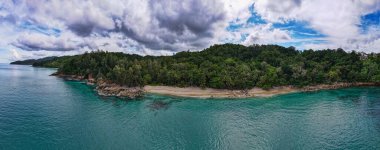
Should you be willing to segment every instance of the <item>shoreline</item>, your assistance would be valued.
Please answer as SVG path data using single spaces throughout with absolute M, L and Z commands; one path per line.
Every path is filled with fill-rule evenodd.
M 324 90 L 328 90 L 344 88 L 355 87 L 376 86 L 380 86 L 380 83 L 358 82 L 353 83 L 345 83 L 323 84 L 311 86 L 307 86 L 300 88 L 289 86 L 274 87 L 270 89 L 266 90 L 257 87 L 252 89 L 244 90 L 232 90 L 220 89 L 204 88 L 204 89 L 197 87 L 186 87 L 180 88 L 182 87 L 162 86 L 150 86 L 148 85 L 144 87 L 144 91 L 147 93 L 166 95 L 173 96 L 185 97 L 200 98 L 243 98 L 266 97 L 270 97 L 278 95 L 294 93 L 299 92 L 310 92 Z
M 144 86 L 144 91 L 147 93 L 172 96 L 184 97 L 199 98 L 241 98 L 264 97 L 269 97 L 277 95 L 290 93 L 299 92 L 299 91 L 293 88 L 289 87 L 278 87 L 267 90 L 264 90 L 260 88 L 255 88 L 247 90 L 238 90 L 216 89 L 210 88 L 188 87 L 184 87 L 162 86 L 154 86 L 146 85 L 148 86 Z
M 95 85 L 95 90 L 99 96 L 111 96 L 123 98 L 134 98 L 143 96 L 146 93 L 173 96 L 183 97 L 198 98 L 242 98 L 265 97 L 269 97 L 284 94 L 299 92 L 309 92 L 323 90 L 335 89 L 352 87 L 373 86 L 380 86 L 380 83 L 365 82 L 343 83 L 323 84 L 310 86 L 306 86 L 301 88 L 290 86 L 286 86 L 274 87 L 270 89 L 266 90 L 259 88 L 255 88 L 244 90 L 212 89 L 214 88 L 187 87 L 161 86 L 157 86 L 147 85 L 143 87 L 128 87 L 109 82 L 102 80 L 96 80 L 92 78 L 86 79 L 82 76 L 70 75 L 65 75 L 54 73 L 52 75 L 66 80 L 75 81 L 85 81 L 89 85 Z

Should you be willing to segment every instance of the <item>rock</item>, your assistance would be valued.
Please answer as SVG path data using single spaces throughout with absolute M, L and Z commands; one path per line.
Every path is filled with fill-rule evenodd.
M 95 90 L 97 91 L 99 95 L 106 96 L 114 96 L 122 98 L 135 98 L 143 96 L 144 92 L 142 88 L 138 87 L 128 87 L 122 86 L 115 84 L 108 84 L 104 82 L 98 84 Z
M 354 82 L 352 83 L 340 83 L 328 84 L 324 84 L 312 86 L 307 86 L 302 88 L 301 91 L 305 91 L 308 92 L 321 90 L 328 89 L 333 89 L 344 88 L 358 86 L 378 86 L 379 84 L 380 83 L 366 82 Z
M 57 72 L 55 72 L 50 75 L 51 76 L 58 76 L 60 74 Z
M 56 76 L 65 80 L 72 81 L 81 81 L 85 80 L 86 84 L 89 85 L 96 85 L 95 91 L 101 96 L 113 96 L 123 98 L 135 98 L 143 96 L 144 94 L 143 88 L 139 87 L 131 87 L 121 86 L 117 84 L 111 83 L 107 83 L 107 81 L 100 79 L 96 80 L 90 76 L 88 77 L 90 78 L 85 79 L 84 76 L 72 75 L 67 75 L 61 74 L 56 72 L 52 74 L 52 76 Z

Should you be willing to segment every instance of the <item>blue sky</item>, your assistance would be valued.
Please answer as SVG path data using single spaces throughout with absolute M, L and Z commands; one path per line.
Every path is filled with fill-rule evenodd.
M 257 44 L 278 44 L 284 46 L 295 46 L 298 50 L 311 49 L 342 48 L 348 51 L 353 50 L 368 52 L 380 52 L 380 1 L 376 0 L 357 1 L 337 0 L 232 0 L 190 0 L 186 1 L 176 0 L 166 1 L 144 0 L 139 1 L 125 0 L 91 0 L 87 1 L 77 0 L 68 1 L 52 0 L 48 1 L 44 0 L 6 0 L 0 2 L 0 62 L 8 62 L 16 60 L 53 56 L 72 55 L 99 49 L 144 55 L 170 55 L 179 51 L 192 50 L 201 50 L 214 44 L 235 43 L 246 45 Z

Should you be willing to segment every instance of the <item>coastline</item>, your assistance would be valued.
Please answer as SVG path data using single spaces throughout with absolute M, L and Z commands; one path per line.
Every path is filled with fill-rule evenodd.
M 157 86 L 147 85 L 143 87 L 128 87 L 109 82 L 102 80 L 96 80 L 91 77 L 87 79 L 82 76 L 72 75 L 65 75 L 54 73 L 53 72 L 52 76 L 56 76 L 65 80 L 74 81 L 83 81 L 87 84 L 96 86 L 95 90 L 99 95 L 104 96 L 111 96 L 123 98 L 134 98 L 143 96 L 146 93 L 173 96 L 183 97 L 202 98 L 241 98 L 264 97 L 269 97 L 284 94 L 299 92 L 307 92 L 323 90 L 335 89 L 352 87 L 369 86 L 380 86 L 380 83 L 365 82 L 343 83 L 323 84 L 310 86 L 306 86 L 301 88 L 290 86 L 286 86 L 274 87 L 270 89 L 266 90 L 261 88 L 255 88 L 244 90 L 212 89 L 214 88 L 187 87 L 161 86 Z
M 262 97 L 269 97 L 281 94 L 293 93 L 294 92 L 299 92 L 299 90 L 286 86 L 282 87 L 278 87 L 267 90 L 266 90 L 259 88 L 255 88 L 247 90 L 238 90 L 216 89 L 210 88 L 188 87 L 183 87 L 161 86 L 154 86 L 146 85 L 148 86 L 144 86 L 144 91 L 147 93 L 174 96 L 184 97 L 201 98 L 239 98 Z
M 336 89 L 353 87 L 374 86 L 380 86 L 380 83 L 358 82 L 353 83 L 345 83 L 323 84 L 311 86 L 307 86 L 300 88 L 289 86 L 274 87 L 270 89 L 266 90 L 260 88 L 256 88 L 245 90 L 232 90 L 220 89 L 204 88 L 204 89 L 197 87 L 188 87 L 180 88 L 182 87 L 162 86 L 148 86 L 150 85 L 144 87 L 144 91 L 147 93 L 175 96 L 183 97 L 204 98 L 241 98 L 264 97 L 269 97 L 284 94 L 299 92 L 311 92 L 315 91 L 324 90 Z

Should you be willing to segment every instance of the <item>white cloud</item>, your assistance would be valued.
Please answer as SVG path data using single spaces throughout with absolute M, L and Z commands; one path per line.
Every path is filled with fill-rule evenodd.
M 27 32 L 20 35 L 16 42 L 15 42 L 11 44 L 23 50 L 32 51 L 44 50 L 53 51 L 71 51 L 81 47 L 87 46 L 82 43 L 83 39 L 76 37 L 70 32 L 66 32 L 60 36 L 59 37 L 51 36 L 43 34 L 31 32 Z
M 278 29 L 272 27 L 272 24 L 263 24 L 259 25 L 248 25 L 238 29 L 232 32 L 228 32 L 224 34 L 222 40 L 224 40 L 224 42 L 237 43 L 242 44 L 248 46 L 254 44 L 272 44 L 290 42 L 293 40 L 291 36 L 289 31 Z
M 249 34 L 245 41 L 243 41 L 244 46 L 245 45 L 260 44 L 272 44 L 279 43 L 290 42 L 292 38 L 291 37 L 289 32 L 287 31 L 282 30 L 278 29 L 272 29 L 270 24 L 266 24 L 268 25 L 258 25 L 252 28 L 245 29 L 247 30 Z
M 321 44 L 316 47 L 323 48 L 327 48 L 325 47 L 334 48 L 341 47 L 349 49 L 354 49 L 369 50 L 376 47 L 370 47 L 371 43 L 366 43 L 367 38 L 362 38 L 368 35 L 363 35 L 359 26 L 361 23 L 361 16 L 375 11 L 380 9 L 380 1 L 376 0 L 333 0 L 335 1 L 327 0 L 278 0 L 257 0 L 255 3 L 255 8 L 259 15 L 260 15 L 266 20 L 272 22 L 284 22 L 292 20 L 308 22 L 309 26 L 327 36 L 326 40 L 330 42 L 327 44 Z M 380 37 L 378 36 L 370 36 L 374 42 Z M 374 34 L 380 35 L 380 34 L 377 30 Z M 311 47 L 308 45 L 304 47 Z
M 251 15 L 249 9 L 249 7 L 253 6 L 254 1 L 252 0 L 225 0 L 224 3 L 224 9 L 226 10 L 227 14 L 228 21 L 233 21 L 236 23 L 244 23 Z
M 12 59 L 16 60 L 20 60 L 22 58 L 21 55 L 16 51 L 18 50 L 12 49 L 10 50 L 12 54 Z

